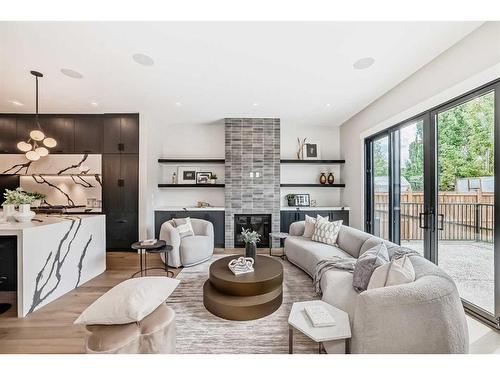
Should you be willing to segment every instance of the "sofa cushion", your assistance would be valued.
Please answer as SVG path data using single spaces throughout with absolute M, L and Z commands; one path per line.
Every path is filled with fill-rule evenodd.
M 173 220 L 178 231 L 181 239 L 186 237 L 193 236 L 195 235 L 192 225 L 191 220 L 188 216 L 187 218 L 179 218 L 181 219 L 174 218 Z
M 354 267 L 353 278 L 353 284 L 354 288 L 359 291 L 363 291 L 367 289 L 370 279 L 375 269 L 385 263 L 389 262 L 389 256 L 385 244 L 382 242 L 364 253 L 359 257 Z
M 314 231 L 312 238 L 313 241 L 320 242 L 330 245 L 336 245 L 337 237 L 338 237 L 338 233 L 342 224 L 342 220 L 331 222 L 326 221 L 317 219 Z
M 352 286 L 353 282 L 353 274 L 345 270 L 335 269 L 329 269 L 323 276 L 321 280 L 322 300 L 348 313 L 351 323 L 353 323 L 356 304 L 356 301 L 358 294 Z
M 285 241 L 285 255 L 287 256 L 288 260 L 301 268 L 311 276 L 314 275 L 317 263 L 321 260 L 329 257 L 336 256 L 351 258 L 353 257 L 336 246 L 327 245 L 322 243 L 311 241 L 313 240 L 300 236 L 289 236 Z
M 348 226 L 343 225 L 340 229 L 338 234 L 337 241 L 337 246 L 354 257 L 358 258 L 360 254 L 360 250 L 362 246 L 367 240 L 371 238 L 376 238 L 369 234 L 364 232 Z

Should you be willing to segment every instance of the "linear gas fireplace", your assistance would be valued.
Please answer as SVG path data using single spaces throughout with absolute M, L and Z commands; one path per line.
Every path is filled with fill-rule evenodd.
M 260 240 L 256 247 L 269 247 L 269 234 L 271 231 L 271 214 L 234 214 L 234 226 L 235 230 L 234 235 L 234 247 L 246 247 L 242 239 L 241 232 L 244 229 L 248 229 L 252 231 L 255 231 L 261 235 Z

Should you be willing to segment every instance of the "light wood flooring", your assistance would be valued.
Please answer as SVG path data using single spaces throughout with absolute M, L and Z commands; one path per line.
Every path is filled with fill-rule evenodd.
M 107 256 L 107 269 L 104 273 L 31 314 L 25 318 L 17 318 L 17 313 L 15 307 L 0 316 L 0 353 L 53 353 L 57 354 L 70 353 L 84 353 L 84 328 L 72 324 L 83 310 L 105 292 L 120 282 L 130 277 L 139 267 L 139 254 L 128 252 L 109 252 Z M 500 353 L 500 333 L 467 316 L 470 338 L 470 353 Z M 162 266 L 159 255 L 148 255 L 148 267 Z M 9 300 L 15 305 L 15 293 L 7 293 L 0 295 L 0 303 Z M 242 254 L 244 249 L 216 249 L 216 253 L 237 254 Z M 151 271 L 148 275 L 162 275 L 162 271 Z M 172 269 L 177 276 L 181 269 Z M 258 252 L 267 253 L 267 249 L 263 249 Z M 276 248 L 273 252 L 280 252 Z
M 74 321 L 86 307 L 111 288 L 129 277 L 139 269 L 139 255 L 131 252 L 107 252 L 107 269 L 104 273 L 36 311 L 24 318 L 18 318 L 16 308 L 15 293 L 6 293 L 1 295 L 0 302 L 11 302 L 15 306 L 0 316 L 0 353 L 83 353 L 85 328 L 81 326 L 73 325 Z M 162 267 L 163 265 L 158 254 L 148 254 L 148 267 Z M 244 249 L 216 249 L 215 253 L 243 254 Z M 161 270 L 156 271 L 149 271 L 147 275 L 165 275 Z M 267 253 L 268 249 L 259 249 L 259 253 Z M 171 269 L 176 275 L 182 270 L 178 269 Z M 279 248 L 272 251 L 280 252 Z

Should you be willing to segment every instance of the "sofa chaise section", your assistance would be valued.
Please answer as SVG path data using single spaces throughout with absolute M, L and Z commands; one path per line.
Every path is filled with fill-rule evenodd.
M 351 349 L 352 353 L 468 353 L 468 331 L 463 308 L 455 283 L 444 271 L 429 261 L 417 255 L 410 255 L 417 279 L 411 283 L 368 290 L 357 294 L 352 285 L 353 274 L 345 270 L 333 269 L 326 272 L 321 280 L 322 300 L 347 312 L 350 319 L 352 334 Z M 336 246 L 318 243 L 302 236 L 304 232 L 304 221 L 291 224 L 289 237 L 285 240 L 285 253 L 289 261 L 301 268 L 311 276 L 314 275 L 316 264 L 319 260 L 333 256 L 342 256 L 350 258 L 357 258 L 367 250 L 381 242 L 385 243 L 391 256 L 399 246 L 395 244 L 350 227 L 341 226 Z M 327 342 L 324 346 L 327 352 L 336 351 L 336 343 Z

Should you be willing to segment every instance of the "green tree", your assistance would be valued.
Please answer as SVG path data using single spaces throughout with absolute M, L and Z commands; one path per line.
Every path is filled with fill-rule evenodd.
M 438 131 L 438 156 L 439 190 L 444 191 L 454 191 L 457 178 L 492 176 L 494 171 L 494 140 L 493 136 L 494 126 L 494 93 L 489 93 L 482 96 L 452 108 L 444 112 L 439 113 L 437 117 Z M 411 183 L 413 188 L 417 188 L 416 181 L 422 179 L 423 173 L 423 130 L 421 124 L 417 128 L 415 139 L 409 146 L 409 157 L 402 169 L 401 173 Z

